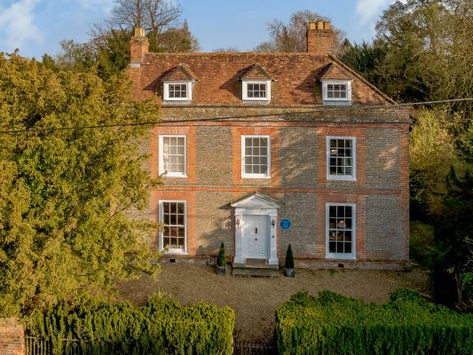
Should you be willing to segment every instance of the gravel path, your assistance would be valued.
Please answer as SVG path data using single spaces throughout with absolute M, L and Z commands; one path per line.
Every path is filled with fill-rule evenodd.
M 166 292 L 185 304 L 203 301 L 223 306 L 228 305 L 236 311 L 235 339 L 246 341 L 266 341 L 273 335 L 274 319 L 274 310 L 281 304 L 288 300 L 291 295 L 300 290 L 306 290 L 312 294 L 325 289 L 372 302 L 385 302 L 389 297 L 389 293 L 399 288 L 406 287 L 415 289 L 428 294 L 428 277 L 426 273 L 420 270 L 405 272 L 381 271 L 365 271 L 343 270 L 334 271 L 324 270 L 297 270 L 296 277 L 292 279 L 281 276 L 277 278 L 263 278 L 235 277 L 228 275 L 224 277 L 218 276 L 214 273 L 212 268 L 185 264 L 163 264 L 160 275 L 157 282 L 146 276 L 138 280 L 121 284 L 119 288 L 121 296 L 137 304 L 143 304 L 152 293 L 159 291 Z

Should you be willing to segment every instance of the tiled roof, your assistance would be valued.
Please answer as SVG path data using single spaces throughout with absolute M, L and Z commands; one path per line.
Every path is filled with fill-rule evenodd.
M 139 87 L 134 88 L 139 92 L 139 97 L 161 97 L 163 80 L 198 80 L 193 87 L 193 105 L 244 105 L 241 96 L 241 79 L 253 78 L 258 79 L 272 79 L 271 98 L 270 105 L 318 105 L 323 103 L 321 90 L 318 82 L 322 75 L 342 75 L 344 79 L 352 79 L 353 105 L 388 105 L 394 102 L 372 85 L 367 82 L 363 77 L 330 55 L 321 56 L 308 53 L 263 53 L 255 52 L 215 53 L 200 53 L 150 53 L 146 54 L 139 69 L 140 73 Z

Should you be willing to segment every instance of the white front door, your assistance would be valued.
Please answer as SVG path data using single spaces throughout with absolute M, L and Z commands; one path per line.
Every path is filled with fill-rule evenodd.
M 268 237 L 269 231 L 268 224 L 269 218 L 268 216 L 250 215 L 246 215 L 243 217 L 244 241 L 246 249 L 247 258 L 264 259 L 268 258 Z

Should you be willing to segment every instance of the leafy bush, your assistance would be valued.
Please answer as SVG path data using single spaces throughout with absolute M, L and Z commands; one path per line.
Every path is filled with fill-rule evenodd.
M 319 293 L 318 297 L 302 292 L 296 294 L 276 311 L 276 336 L 280 354 L 441 354 L 473 354 L 473 315 L 462 315 L 443 306 L 428 303 L 415 292 L 408 290 L 399 290 L 391 295 L 391 300 L 384 305 L 370 304 L 326 291 Z
M 156 353 L 189 354 L 232 354 L 233 348 L 233 331 L 235 316 L 233 310 L 228 307 L 220 308 L 214 305 L 200 303 L 184 307 L 168 297 L 159 294 L 152 297 L 144 307 L 138 309 L 127 302 L 113 304 L 90 300 L 84 301 L 76 305 L 71 305 L 65 302 L 60 303 L 56 307 L 45 312 L 36 311 L 31 315 L 27 327 L 27 334 L 35 336 L 49 338 L 52 342 L 55 353 L 67 352 L 68 341 L 64 343 L 63 339 L 77 339 L 84 353 L 99 354 L 115 354 L 119 353 L 134 354 Z

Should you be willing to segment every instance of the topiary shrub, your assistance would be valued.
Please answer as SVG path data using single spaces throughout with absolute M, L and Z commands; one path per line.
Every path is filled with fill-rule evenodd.
M 285 268 L 288 269 L 294 269 L 294 260 L 292 251 L 291 244 L 289 244 L 287 250 L 285 262 Z
M 222 267 L 226 265 L 225 256 L 224 243 L 222 242 L 220 247 L 218 256 L 217 261 L 217 265 Z

